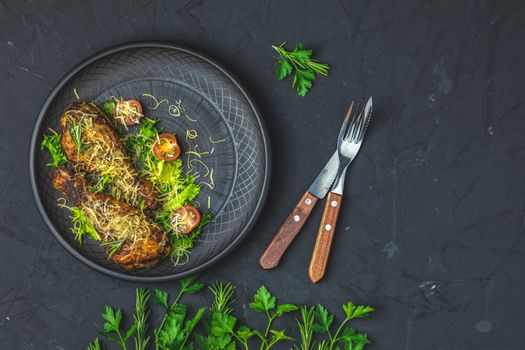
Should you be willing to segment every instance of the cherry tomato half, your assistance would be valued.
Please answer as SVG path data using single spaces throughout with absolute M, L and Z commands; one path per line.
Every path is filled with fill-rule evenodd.
M 115 114 L 115 118 L 123 124 L 127 126 L 131 126 L 139 123 L 139 122 L 143 115 L 142 112 L 143 111 L 141 103 L 138 101 L 133 99 L 131 100 L 122 100 L 117 102 L 115 108 L 114 112 Z
M 177 159 L 180 155 L 181 151 L 176 138 L 173 134 L 165 133 L 159 135 L 153 145 L 153 152 L 156 157 L 161 160 L 168 161 L 172 161 Z
M 182 234 L 188 234 L 196 228 L 197 228 L 200 223 L 201 219 L 201 215 L 197 208 L 190 206 L 183 206 L 176 211 L 173 218 L 173 222 L 176 227 L 176 231 Z

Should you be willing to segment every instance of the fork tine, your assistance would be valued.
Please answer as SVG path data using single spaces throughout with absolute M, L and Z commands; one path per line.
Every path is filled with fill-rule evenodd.
M 359 102 L 358 104 L 357 102 L 356 107 L 352 112 L 352 115 L 350 123 L 351 123 L 344 137 L 345 140 L 348 140 L 349 137 L 355 130 L 357 118 L 359 117 L 358 113 L 359 109 Z
M 372 98 L 370 97 L 362 112 L 364 114 L 363 119 L 361 124 L 362 124 L 359 129 L 359 133 L 357 135 L 356 142 L 362 142 L 366 129 L 367 128 L 370 121 L 370 119 L 372 111 Z M 366 114 L 364 113 L 367 112 Z
M 356 111 L 354 111 L 353 117 L 351 123 L 351 125 L 346 135 L 345 136 L 345 141 L 350 142 L 353 138 L 359 125 L 359 121 L 360 115 L 357 111 L 357 108 Z
M 358 123 L 358 127 L 356 128 L 356 132 L 354 133 L 352 141 L 356 143 L 360 142 L 360 137 L 362 134 L 363 129 L 365 124 L 366 118 L 364 111 L 364 108 L 360 115 L 360 117 Z
M 354 101 L 352 101 L 344 120 L 338 138 L 338 143 L 342 142 L 346 133 L 347 132 L 350 121 L 350 117 L 351 117 L 354 104 Z

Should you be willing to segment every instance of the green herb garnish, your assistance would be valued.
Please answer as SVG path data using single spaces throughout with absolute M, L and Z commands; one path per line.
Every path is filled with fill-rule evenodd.
M 70 120 L 69 132 L 72 139 L 77 149 L 77 157 L 80 157 L 80 154 L 84 152 L 91 144 L 83 141 L 83 120 L 81 117 L 78 121 L 72 117 Z
M 333 350 L 340 348 L 336 345 L 339 343 L 343 345 L 345 349 L 362 349 L 365 345 L 370 344 L 366 334 L 359 333 L 353 328 L 346 326 L 349 321 L 356 318 L 361 318 L 369 316 L 374 310 L 372 307 L 362 305 L 356 306 L 350 301 L 342 306 L 346 316 L 344 320 L 340 324 L 334 333 L 331 332 L 331 326 L 334 319 L 334 315 L 330 314 L 327 309 L 320 305 L 316 305 L 315 316 L 317 323 L 313 323 L 313 330 L 318 333 L 323 333 L 327 335 L 328 339 L 322 341 L 319 345 L 319 349 Z
M 121 240 L 109 241 L 101 243 L 101 246 L 107 247 L 108 259 L 111 259 L 113 255 L 121 249 L 126 240 L 127 239 L 119 239 Z
M 104 348 L 101 344 L 99 340 L 99 338 L 95 338 L 95 340 L 94 341 L 89 343 L 87 349 L 88 350 L 103 350 Z
M 60 143 L 61 138 L 59 134 L 52 129 L 49 128 L 50 134 L 45 134 L 43 140 L 41 144 L 41 149 L 47 149 L 50 153 L 54 162 L 46 164 L 48 166 L 55 167 L 55 168 L 68 162 L 68 160 L 61 146 L 61 141 Z
M 75 239 L 81 244 L 83 243 L 84 236 L 88 236 L 98 241 L 101 239 L 98 233 L 93 225 L 90 221 L 86 216 L 82 209 L 77 207 L 70 207 L 66 205 L 66 201 L 64 198 L 60 198 L 57 205 L 60 207 L 68 209 L 72 213 L 71 219 L 73 224 L 72 231 L 75 235 Z
M 278 46 L 272 46 L 279 54 L 281 58 L 276 63 L 276 75 L 278 80 L 284 80 L 295 68 L 295 73 L 292 85 L 300 96 L 304 96 L 308 93 L 317 74 L 327 76 L 329 71 L 329 66 L 316 60 L 311 58 L 313 50 L 304 49 L 300 42 L 297 43 L 295 49 L 292 51 L 287 51 L 285 47 L 286 42 L 284 42 Z
M 120 308 L 115 311 L 112 307 L 106 305 L 103 309 L 102 317 L 105 321 L 104 326 L 104 330 L 100 334 L 104 336 L 107 340 L 113 341 L 117 343 L 121 346 L 123 350 L 127 350 L 126 344 L 127 340 L 131 337 L 136 330 L 136 326 L 134 323 L 125 333 L 121 330 L 122 312 Z
M 296 319 L 297 324 L 299 328 L 300 336 L 301 341 L 299 346 L 295 345 L 295 349 L 300 350 L 313 350 L 315 343 L 313 339 L 314 335 L 313 325 L 315 320 L 315 308 L 313 307 L 301 306 L 300 309 L 301 316 L 301 320 Z
M 205 286 L 200 283 L 195 283 L 196 275 L 180 281 L 180 292 L 173 302 L 169 303 L 169 294 L 159 289 L 154 289 L 154 301 L 165 309 L 165 314 L 159 327 L 154 330 L 155 342 L 155 349 L 184 349 L 188 341 L 193 330 L 204 314 L 206 308 L 200 308 L 192 319 L 186 320 L 187 312 L 187 306 L 178 303 L 184 294 L 192 294 L 201 290 Z M 188 344 L 188 348 L 192 348 L 192 344 Z
M 133 315 L 135 328 L 134 338 L 135 350 L 146 350 L 149 348 L 150 338 L 147 334 L 148 328 L 148 321 L 149 313 L 147 304 L 150 297 L 149 290 L 144 288 L 141 288 L 136 290 L 136 302 L 134 316 Z
M 218 282 L 212 283 L 209 289 L 213 298 L 213 302 L 206 312 L 206 307 L 199 307 L 192 318 L 187 315 L 191 314 L 188 305 L 182 303 L 182 297 L 201 291 L 204 285 L 196 282 L 196 277 L 190 277 L 180 282 L 180 290 L 173 302 L 166 291 L 159 289 L 153 290 L 152 300 L 163 309 L 164 314 L 158 327 L 153 330 L 155 350 L 193 349 L 210 350 L 234 350 L 239 346 L 246 350 L 251 349 L 268 350 L 281 341 L 293 342 L 293 349 L 302 350 L 334 350 L 338 349 L 361 350 L 370 343 L 366 334 L 360 333 L 347 325 L 350 320 L 370 315 L 374 309 L 364 305 L 356 306 L 351 301 L 342 306 L 346 316 L 333 334 L 332 327 L 335 317 L 322 306 L 311 307 L 304 305 L 300 307 L 301 317 L 297 321 L 300 339 L 296 342 L 284 332 L 272 328 L 272 320 L 297 311 L 297 306 L 290 304 L 278 304 L 276 298 L 263 286 L 259 288 L 250 304 L 250 308 L 257 312 L 266 314 L 267 318 L 266 326 L 262 329 L 248 327 L 234 315 L 234 299 L 235 286 L 230 283 Z M 136 293 L 136 303 L 133 324 L 125 333 L 122 329 L 122 310 L 105 306 L 103 311 L 104 329 L 100 334 L 110 341 L 116 342 L 125 350 L 127 340 L 134 335 L 136 349 L 147 350 L 149 342 L 147 331 L 148 312 L 147 305 L 149 295 L 146 289 L 138 289 Z M 88 350 L 102 350 L 102 344 L 97 339 L 88 345 Z M 203 324 L 204 335 L 194 332 L 199 323 Z M 137 339 L 142 339 L 141 345 L 137 345 Z
M 113 125 L 114 119 L 113 117 L 116 106 L 116 105 L 114 97 L 110 97 L 105 101 L 103 102 L 101 106 L 101 110 L 105 113 L 108 118 L 108 122 L 109 120 Z
M 94 182 L 94 185 L 90 187 L 90 191 L 96 193 L 102 193 L 108 191 L 108 190 L 112 184 L 113 180 L 112 179 L 109 175 L 105 174 L 100 174 L 102 175 L 97 176 Z

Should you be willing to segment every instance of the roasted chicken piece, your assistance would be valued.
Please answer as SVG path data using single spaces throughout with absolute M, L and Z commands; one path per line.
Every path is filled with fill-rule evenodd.
M 95 104 L 87 102 L 74 102 L 61 117 L 60 124 L 62 130 L 61 145 L 67 157 L 75 166 L 75 170 L 88 172 L 94 174 L 103 175 L 109 178 L 113 185 L 111 194 L 117 199 L 122 200 L 133 206 L 139 206 L 143 204 L 146 209 L 155 209 L 158 204 L 158 193 L 152 183 L 140 177 L 128 156 L 125 147 L 117 136 L 103 113 Z
M 169 251 L 168 238 L 167 234 L 142 212 L 126 203 L 103 194 L 94 193 L 89 191 L 89 184 L 82 174 L 76 174 L 64 167 L 60 167 L 53 173 L 53 186 L 60 191 L 76 206 L 82 209 L 88 220 L 93 224 L 99 235 L 102 243 L 112 251 L 111 260 L 127 269 L 150 267 L 157 265 L 159 261 L 167 255 Z

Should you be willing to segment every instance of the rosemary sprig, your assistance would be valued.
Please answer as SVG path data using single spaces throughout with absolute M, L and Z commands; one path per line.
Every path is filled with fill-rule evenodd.
M 149 312 L 147 304 L 150 297 L 149 289 L 141 288 L 136 290 L 136 303 L 134 315 L 134 322 L 136 329 L 134 336 L 135 350 L 146 350 L 149 348 L 150 338 L 147 334 L 148 326 L 148 322 Z
M 70 122 L 69 132 L 74 143 L 77 149 L 77 158 L 92 144 L 84 142 L 83 137 L 83 120 L 81 117 L 78 121 L 71 117 Z
M 313 350 L 314 348 L 315 342 L 313 338 L 314 333 L 313 326 L 315 319 L 315 308 L 313 307 L 301 306 L 300 309 L 301 316 L 301 320 L 296 318 L 297 323 L 299 328 L 301 342 L 300 343 L 300 347 L 294 344 L 294 348 L 298 350 Z
M 120 250 L 125 241 L 125 239 L 120 239 L 120 240 L 104 242 L 100 244 L 108 249 L 108 259 L 110 259 L 114 254 Z
M 233 310 L 231 306 L 235 300 L 232 298 L 235 288 L 234 284 L 228 283 L 214 282 L 209 288 L 214 298 L 213 304 L 210 309 L 211 312 L 217 312 L 223 314 L 229 315 Z

